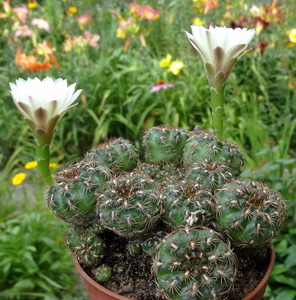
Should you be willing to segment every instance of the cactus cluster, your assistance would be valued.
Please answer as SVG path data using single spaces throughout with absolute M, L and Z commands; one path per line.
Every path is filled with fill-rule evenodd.
M 237 267 L 236 249 L 265 249 L 283 224 L 287 215 L 287 208 L 285 202 L 278 193 L 259 182 L 239 179 L 244 166 L 244 155 L 236 146 L 225 141 L 219 141 L 212 135 L 200 129 L 187 132 L 178 128 L 160 126 L 153 127 L 145 133 L 142 142 L 144 153 L 140 154 L 130 141 L 122 139 L 113 139 L 90 150 L 81 161 L 58 173 L 55 178 L 55 183 L 47 190 L 47 204 L 56 216 L 73 226 L 68 235 L 68 245 L 70 250 L 74 252 L 81 263 L 95 266 L 94 272 L 98 281 L 103 282 L 112 276 L 112 271 L 104 263 L 104 257 L 108 251 L 104 239 L 104 233 L 111 232 L 128 240 L 127 251 L 134 255 L 142 251 L 151 256 L 153 262 L 152 267 L 158 285 L 166 299 L 210 299 L 221 299 L 231 288 L 235 278 Z

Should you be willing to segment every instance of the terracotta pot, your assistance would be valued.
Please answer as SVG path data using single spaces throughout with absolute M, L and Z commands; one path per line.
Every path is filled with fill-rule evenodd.
M 75 256 L 73 258 L 74 264 L 80 275 L 83 284 L 91 300 L 131 300 L 131 299 L 120 295 L 113 292 L 105 288 L 94 281 L 87 275 L 81 267 L 77 260 Z M 259 284 L 252 292 L 241 300 L 261 300 L 265 292 L 266 287 L 268 279 L 273 268 L 275 261 L 275 253 L 273 247 L 271 247 L 271 253 L 270 262 L 267 270 L 264 276 Z

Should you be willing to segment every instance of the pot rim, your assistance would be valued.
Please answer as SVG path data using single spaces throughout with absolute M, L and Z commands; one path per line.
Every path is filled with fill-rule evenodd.
M 270 259 L 268 267 L 263 277 L 255 289 L 242 299 L 243 300 L 251 300 L 260 290 L 264 288 L 264 290 L 263 295 L 265 291 L 265 287 L 272 271 L 273 267 L 275 263 L 275 251 L 273 245 L 271 244 L 269 248 L 271 253 L 270 254 Z
M 131 299 L 109 290 L 93 280 L 91 277 L 89 277 L 80 265 L 75 255 L 76 254 L 72 254 L 72 259 L 73 257 L 74 264 L 80 275 L 87 282 L 92 286 L 99 290 L 103 293 L 116 299 L 121 300 L 131 300 Z M 264 289 L 263 295 L 265 291 L 265 287 L 269 278 L 275 262 L 275 251 L 273 245 L 271 244 L 269 250 L 270 248 L 270 261 L 267 269 L 263 277 L 255 289 L 242 299 L 243 300 L 251 300 L 260 290 Z

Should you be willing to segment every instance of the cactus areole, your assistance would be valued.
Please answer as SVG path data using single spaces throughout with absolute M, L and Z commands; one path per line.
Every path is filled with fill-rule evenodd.
M 263 183 L 239 178 L 244 166 L 244 155 L 236 146 L 223 140 L 218 141 L 214 136 L 200 129 L 187 132 L 179 128 L 161 126 L 153 127 L 146 132 L 142 140 L 144 153 L 140 153 L 130 141 L 123 139 L 113 139 L 90 150 L 81 161 L 70 166 L 56 175 L 54 183 L 46 193 L 48 206 L 57 217 L 72 225 L 67 240 L 67 244 L 82 266 L 86 266 L 93 269 L 92 277 L 112 290 L 114 284 L 108 285 L 121 268 L 116 265 L 116 259 L 123 253 L 129 257 L 128 270 L 134 267 L 139 277 L 142 277 L 138 270 L 147 262 L 149 268 L 148 272 L 154 281 L 155 295 L 138 296 L 142 299 L 201 300 L 211 300 L 226 299 L 238 280 L 237 271 L 245 262 L 245 257 L 252 253 L 252 256 L 262 256 L 270 246 L 270 242 L 280 229 L 287 216 L 287 206 L 279 193 L 270 189 Z M 132 288 L 128 285 L 125 292 L 133 299 Z M 120 249 L 113 258 L 108 256 L 115 249 Z M 137 257 L 144 261 L 133 267 Z M 144 294 L 151 284 L 140 288 Z M 243 258 L 239 256 L 243 250 L 246 254 Z M 138 279 L 144 284 L 146 280 Z M 244 297 L 239 298 L 230 300 L 240 300 Z

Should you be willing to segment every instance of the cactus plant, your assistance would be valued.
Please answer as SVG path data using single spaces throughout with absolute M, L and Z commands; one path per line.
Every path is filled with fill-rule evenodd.
M 262 183 L 237 179 L 244 165 L 244 155 L 237 147 L 223 140 L 219 141 L 212 135 L 200 129 L 188 132 L 177 128 L 160 126 L 152 128 L 145 133 L 142 141 L 144 152 L 140 156 L 131 142 L 121 139 L 114 139 L 90 150 L 82 160 L 57 174 L 54 185 L 47 190 L 47 204 L 56 216 L 74 226 L 68 236 L 68 245 L 83 265 L 93 264 L 94 276 L 98 281 L 106 283 L 113 272 L 106 263 L 106 256 L 118 240 L 127 242 L 120 249 L 132 256 L 143 255 L 151 257 L 151 265 L 159 290 L 167 299 L 179 300 L 223 299 L 235 282 L 236 272 L 242 261 L 236 254 L 244 250 L 254 253 L 264 253 L 271 240 L 279 230 L 287 215 L 287 206 L 279 194 Z M 109 236 L 113 237 L 110 245 Z M 100 264 L 105 271 L 101 271 Z
M 257 248 L 266 245 L 274 237 L 279 230 L 287 216 L 287 208 L 285 203 L 277 192 L 270 189 L 264 184 L 259 182 L 243 180 L 245 181 L 236 180 L 225 184 L 217 190 L 215 198 L 217 203 L 217 224 L 221 227 L 221 231 L 226 233 L 231 240 L 232 244 L 238 247 L 252 246 Z

